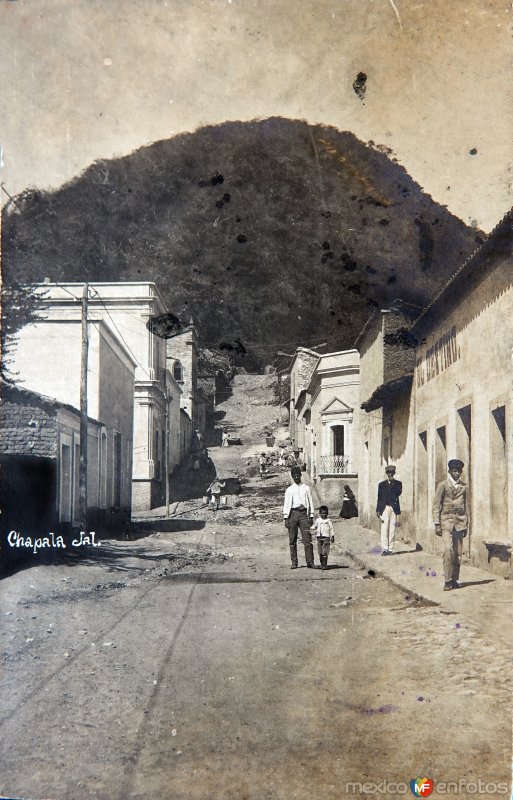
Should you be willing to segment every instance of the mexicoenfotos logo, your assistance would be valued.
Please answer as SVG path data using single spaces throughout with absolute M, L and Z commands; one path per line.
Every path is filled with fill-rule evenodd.
M 410 780 L 410 788 L 413 795 L 417 797 L 428 797 L 432 792 L 434 788 L 434 781 L 426 777 L 418 777 L 415 779 Z

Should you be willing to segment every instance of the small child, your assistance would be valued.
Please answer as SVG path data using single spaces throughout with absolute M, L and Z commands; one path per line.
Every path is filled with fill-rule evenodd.
M 207 489 L 207 494 L 211 494 L 210 506 L 211 504 L 211 509 L 217 511 L 219 507 L 219 503 L 220 497 L 222 490 L 226 486 L 226 482 L 222 482 L 217 479 L 215 479 Z
M 319 516 L 312 527 L 316 532 L 318 551 L 322 570 L 326 570 L 330 548 L 330 542 L 334 543 L 334 532 L 332 522 L 328 518 L 329 508 L 323 505 L 319 507 Z
M 260 478 L 262 479 L 266 476 L 267 472 L 267 468 L 268 462 L 265 453 L 261 453 L 259 459 L 259 470 Z

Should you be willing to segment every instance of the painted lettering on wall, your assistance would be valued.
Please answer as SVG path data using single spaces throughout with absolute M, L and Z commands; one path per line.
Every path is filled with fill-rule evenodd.
M 456 326 L 454 326 L 437 340 L 434 345 L 428 348 L 425 353 L 420 355 L 416 361 L 416 376 L 417 386 L 421 386 L 449 367 L 460 358 L 460 351 L 457 342 L 457 335 Z

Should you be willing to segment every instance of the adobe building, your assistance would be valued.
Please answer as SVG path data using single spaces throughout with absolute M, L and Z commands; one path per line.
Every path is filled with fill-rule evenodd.
M 312 375 L 319 358 L 319 354 L 312 350 L 302 347 L 298 347 L 295 352 L 289 368 L 290 377 L 289 402 L 290 407 L 289 418 L 289 434 L 292 444 L 295 448 L 299 448 L 297 425 L 297 414 L 295 405 L 301 393 L 307 389 Z
M 509 574 L 513 526 L 513 428 L 511 423 L 513 380 L 513 272 L 512 239 L 513 212 L 510 211 L 492 232 L 484 244 L 464 263 L 410 330 L 418 341 L 414 383 L 415 419 L 413 435 L 414 449 L 414 514 L 418 541 L 429 551 L 441 552 L 441 543 L 434 534 L 431 507 L 436 484 L 445 477 L 449 458 L 458 458 L 466 463 L 462 479 L 470 485 L 470 531 L 464 542 L 464 553 L 474 565 L 501 574 Z
M 191 421 L 192 433 L 198 430 L 203 436 L 206 430 L 207 402 L 204 396 L 198 389 L 197 367 L 198 357 L 198 340 L 197 333 L 192 317 L 189 324 L 180 334 L 166 340 L 166 353 L 167 367 L 174 379 L 181 389 L 180 407 L 187 413 Z
M 35 392 L 12 385 L 3 385 L 0 406 L 0 464 L 2 469 L 1 500 L 3 525 L 8 530 L 15 530 L 24 535 L 42 536 L 51 531 L 59 533 L 80 525 L 79 492 L 80 412 L 71 406 Z M 88 418 L 88 470 L 87 474 L 88 530 L 115 527 L 129 520 L 131 500 L 131 482 L 126 480 L 120 459 L 116 457 L 116 446 L 109 455 L 109 446 L 115 444 L 114 432 L 102 422 Z M 2 555 L 9 559 L 9 552 L 4 550 Z
M 355 344 L 360 354 L 359 451 L 359 486 L 358 501 L 360 522 L 365 526 L 378 531 L 380 526 L 375 512 L 378 483 L 385 478 L 384 468 L 390 463 L 397 467 L 396 477 L 403 482 L 401 525 L 397 530 L 397 537 L 407 542 L 415 542 L 415 521 L 413 515 L 413 461 L 412 430 L 414 423 L 414 413 L 412 387 L 415 358 L 415 340 L 409 332 L 413 321 L 422 310 L 397 300 L 389 309 L 376 310 L 364 327 Z

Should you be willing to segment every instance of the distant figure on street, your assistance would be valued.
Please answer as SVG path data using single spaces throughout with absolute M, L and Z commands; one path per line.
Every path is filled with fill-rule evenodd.
M 211 510 L 218 510 L 220 498 L 222 490 L 226 486 L 226 482 L 221 482 L 216 478 L 210 485 L 207 490 L 207 494 L 211 495 L 210 504 Z
M 351 489 L 348 485 L 344 485 L 344 493 L 341 510 L 339 516 L 345 519 L 349 519 L 353 518 L 358 517 L 358 510 L 357 506 L 356 499 Z
M 267 473 L 267 459 L 265 453 L 261 452 L 259 459 L 259 470 L 260 478 L 263 479 Z
M 392 465 L 388 465 L 385 469 L 387 479 L 379 483 L 376 510 L 376 514 L 381 523 L 381 538 L 382 556 L 392 555 L 395 541 L 395 532 L 397 519 L 401 512 L 399 498 L 402 492 L 402 482 L 395 479 L 396 468 Z
M 223 447 L 227 447 L 229 446 L 228 435 L 227 431 L 223 429 L 222 434 L 222 445 Z
M 311 529 L 316 530 L 317 546 L 322 570 L 327 570 L 327 566 L 330 549 L 330 544 L 334 542 L 334 534 L 333 525 L 328 516 L 329 511 L 327 506 L 324 505 L 319 507 L 319 515 Z
M 432 513 L 436 536 L 442 537 L 444 549 L 443 551 L 444 591 L 459 588 L 459 576 L 463 545 L 463 540 L 467 534 L 469 522 L 467 485 L 460 480 L 464 464 L 460 459 L 451 459 L 448 463 L 448 478 L 437 485 L 433 503 Z
M 313 523 L 314 511 L 310 488 L 301 482 L 302 476 L 300 467 L 292 467 L 291 472 L 293 483 L 287 489 L 285 493 L 283 513 L 285 527 L 288 529 L 291 564 L 292 569 L 298 568 L 297 544 L 298 532 L 300 529 L 305 552 L 306 566 L 315 569 L 313 548 L 310 528 Z

